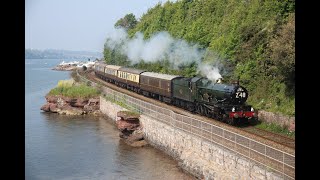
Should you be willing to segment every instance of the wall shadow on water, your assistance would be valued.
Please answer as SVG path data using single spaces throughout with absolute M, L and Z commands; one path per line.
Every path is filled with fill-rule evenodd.
M 161 151 L 152 147 L 142 147 L 138 148 L 127 145 L 119 136 L 120 131 L 117 129 L 112 120 L 101 117 L 97 117 L 89 115 L 81 116 L 70 116 L 41 112 L 41 116 L 46 120 L 46 125 L 54 132 L 49 132 L 51 138 L 47 139 L 50 143 L 54 143 L 53 147 L 57 148 L 55 154 L 52 158 L 60 159 L 59 161 L 62 166 L 53 171 L 61 175 L 54 175 L 55 178 L 61 178 L 66 179 L 70 178 L 83 179 L 143 179 L 147 180 L 152 179 L 162 179 L 171 180 L 180 179 L 189 180 L 196 179 L 185 173 L 178 167 L 178 163 Z

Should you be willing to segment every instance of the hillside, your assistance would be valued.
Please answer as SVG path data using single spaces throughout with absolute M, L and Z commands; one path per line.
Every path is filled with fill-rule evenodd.
M 164 5 L 159 4 L 149 10 L 138 20 L 132 19 L 132 14 L 121 19 L 116 23 L 115 27 L 120 27 L 125 28 L 130 38 L 137 38 L 141 32 L 144 40 L 151 40 L 158 32 L 165 32 L 177 40 L 182 40 L 195 45 L 199 52 L 204 52 L 200 58 L 202 63 L 207 62 L 213 63 L 218 62 L 220 71 L 222 76 L 225 80 L 239 79 L 241 84 L 248 89 L 249 93 L 248 103 L 253 105 L 256 109 L 261 109 L 273 112 L 279 112 L 288 115 L 295 115 L 295 1 L 289 0 L 267 0 L 263 1 L 259 0 L 232 0 L 228 1 L 220 0 L 183 0 L 172 3 L 168 1 Z M 199 63 L 189 63 L 174 67 L 171 61 L 165 58 L 158 61 L 145 61 L 141 55 L 140 61 L 133 63 L 129 53 L 124 54 L 121 43 L 114 46 L 110 46 L 111 39 L 107 39 L 104 53 L 104 57 L 108 63 L 131 66 L 164 73 L 179 74 L 186 76 L 194 76 L 198 74 L 198 70 Z

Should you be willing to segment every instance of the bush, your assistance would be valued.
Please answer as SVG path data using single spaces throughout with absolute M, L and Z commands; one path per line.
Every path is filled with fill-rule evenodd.
M 58 83 L 57 87 L 62 88 L 68 88 L 74 85 L 74 83 L 75 83 L 73 79 L 68 79 L 70 80 L 60 80 Z
M 70 75 L 72 78 L 72 80 L 73 78 L 75 82 L 80 82 L 80 78 L 77 74 L 76 70 L 73 70 Z
M 47 94 L 52 95 L 62 95 L 67 97 L 76 98 L 88 98 L 97 97 L 100 93 L 100 91 L 92 87 L 87 86 L 83 84 L 79 85 L 75 85 L 72 83 L 71 85 L 71 81 L 67 80 L 61 80 L 63 81 L 59 81 L 58 85 Z

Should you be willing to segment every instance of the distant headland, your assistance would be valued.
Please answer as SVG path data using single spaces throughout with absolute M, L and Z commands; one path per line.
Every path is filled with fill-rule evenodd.
M 101 52 L 81 51 L 60 50 L 52 49 L 40 50 L 34 49 L 25 49 L 25 59 L 91 59 L 93 60 L 97 58 L 98 59 L 100 59 L 102 57 L 102 53 Z

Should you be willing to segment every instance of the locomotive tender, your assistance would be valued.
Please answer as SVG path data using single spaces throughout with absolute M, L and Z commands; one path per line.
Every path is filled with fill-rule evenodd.
M 109 65 L 103 62 L 96 62 L 94 66 L 94 71 L 96 76 L 103 80 L 143 95 L 149 97 L 183 108 L 194 113 L 196 113 L 225 122 L 232 125 L 244 122 L 248 122 L 250 119 L 255 120 L 257 116 L 253 108 L 245 103 L 248 97 L 248 91 L 237 83 L 227 84 L 219 82 L 213 82 L 206 78 L 200 77 L 187 78 L 182 76 L 172 75 L 149 72 L 142 70 L 123 67 L 119 66 Z

